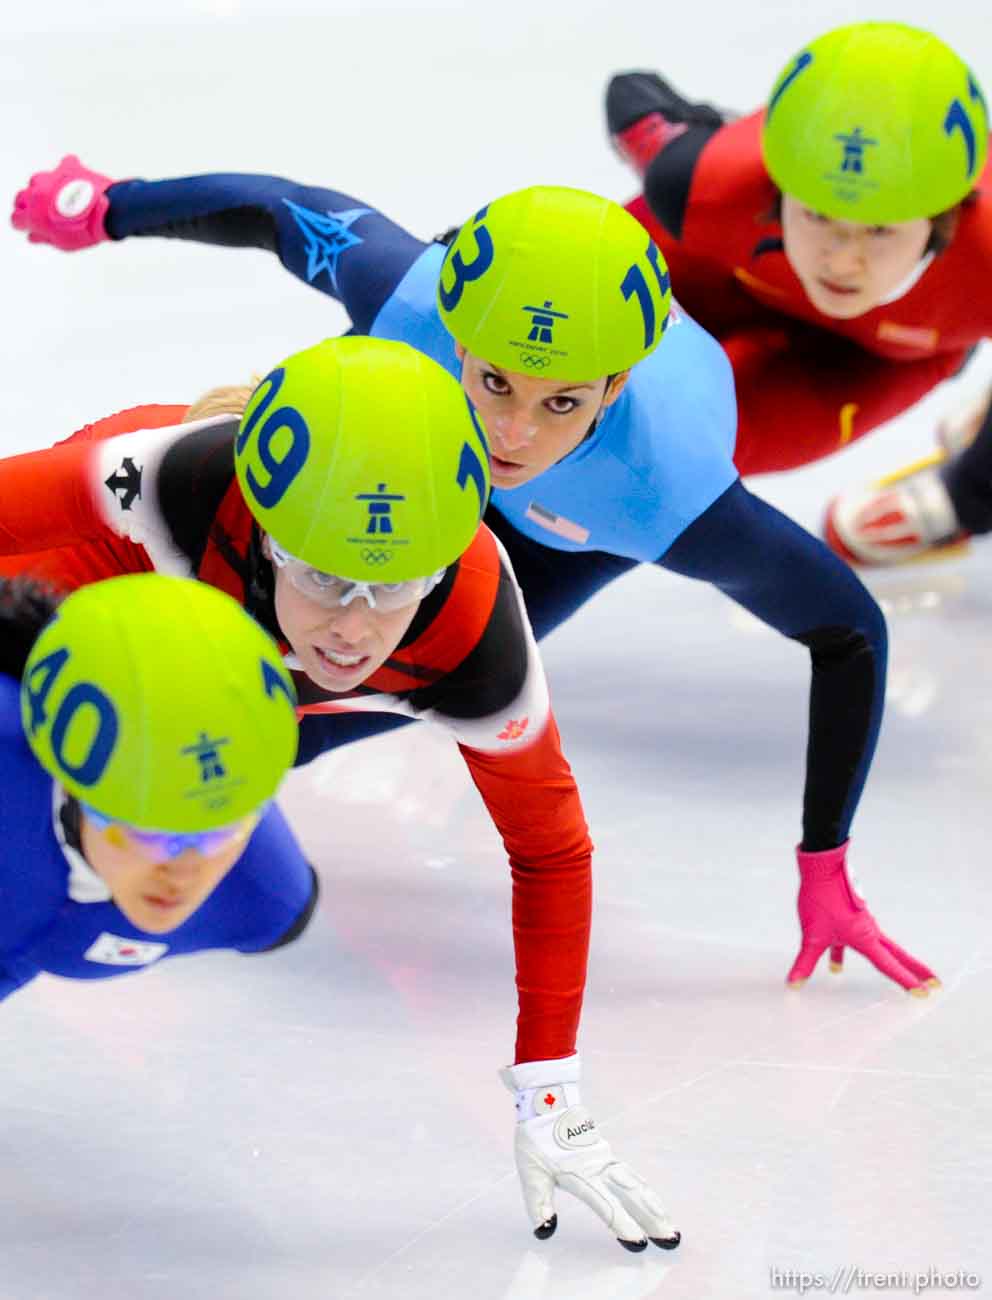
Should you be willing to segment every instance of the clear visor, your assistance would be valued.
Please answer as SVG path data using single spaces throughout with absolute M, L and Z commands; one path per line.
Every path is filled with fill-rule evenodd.
M 248 839 L 258 822 L 264 809 L 253 812 L 226 826 L 207 831 L 184 833 L 142 830 L 110 818 L 85 804 L 80 805 L 89 821 L 98 832 L 105 833 L 117 847 L 131 849 L 149 862 L 163 863 L 193 849 L 205 857 L 225 851 L 237 843 Z
M 286 551 L 268 534 L 269 549 L 273 563 L 283 572 L 292 586 L 308 599 L 326 608 L 346 607 L 357 598 L 364 599 L 371 610 L 394 611 L 421 601 L 438 585 L 447 570 L 443 568 L 428 576 L 395 583 L 367 583 L 333 575 L 314 568 Z

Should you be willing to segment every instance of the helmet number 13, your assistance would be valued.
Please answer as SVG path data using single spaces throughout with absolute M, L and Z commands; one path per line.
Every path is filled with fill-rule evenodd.
M 488 211 L 488 205 L 475 214 L 472 232 L 476 246 L 475 255 L 466 263 L 459 248 L 453 247 L 446 264 L 455 277 L 450 289 L 445 287 L 442 277 L 439 287 L 439 296 L 445 311 L 453 311 L 461 299 L 466 284 L 481 277 L 491 267 L 494 257 L 494 244 L 488 229 L 482 222 Z

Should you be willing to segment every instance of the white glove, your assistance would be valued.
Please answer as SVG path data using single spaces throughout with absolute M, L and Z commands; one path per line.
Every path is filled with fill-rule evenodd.
M 637 1252 L 646 1249 L 647 1238 L 662 1249 L 675 1249 L 681 1238 L 652 1189 L 625 1164 L 616 1160 L 608 1143 L 600 1137 L 594 1120 L 580 1103 L 579 1088 L 580 1062 L 577 1054 L 564 1059 L 523 1063 L 500 1071 L 502 1082 L 515 1094 L 518 1119 L 515 1141 L 515 1157 L 525 1204 L 538 1239 L 550 1238 L 558 1226 L 553 1193 L 557 1186 L 581 1199 L 600 1217 L 626 1250 Z

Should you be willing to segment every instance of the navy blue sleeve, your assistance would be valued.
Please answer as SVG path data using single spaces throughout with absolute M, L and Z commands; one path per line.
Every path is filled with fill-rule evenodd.
M 400 715 L 384 712 L 356 712 L 335 714 L 306 714 L 300 719 L 298 748 L 294 766 L 299 767 L 312 761 L 324 752 L 413 723 L 414 719 Z
M 113 240 L 134 236 L 162 236 L 233 247 L 253 247 L 275 252 L 286 269 L 313 287 L 341 301 L 359 332 L 367 332 L 385 301 L 427 245 L 376 210 L 347 195 L 332 190 L 301 185 L 277 177 L 242 174 L 213 174 L 154 182 L 133 180 L 116 183 L 106 191 L 110 206 L 104 224 Z
M 680 574 L 710 582 L 764 622 L 810 649 L 812 670 L 802 846 L 810 852 L 841 844 L 848 836 L 875 749 L 884 706 L 888 632 L 880 608 L 849 567 L 796 523 L 745 489 L 738 480 L 691 525 L 657 563 Z

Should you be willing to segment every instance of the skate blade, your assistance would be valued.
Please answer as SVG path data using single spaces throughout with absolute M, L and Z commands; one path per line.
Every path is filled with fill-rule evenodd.
M 971 539 L 966 537 L 961 539 L 940 545 L 933 546 L 914 556 L 905 558 L 898 564 L 890 567 L 898 568 L 944 562 L 960 558 L 968 554 L 971 548 Z
M 948 458 L 948 453 L 941 447 L 932 452 L 888 475 L 876 480 L 875 486 L 883 488 L 892 486 L 922 470 L 944 463 Z

